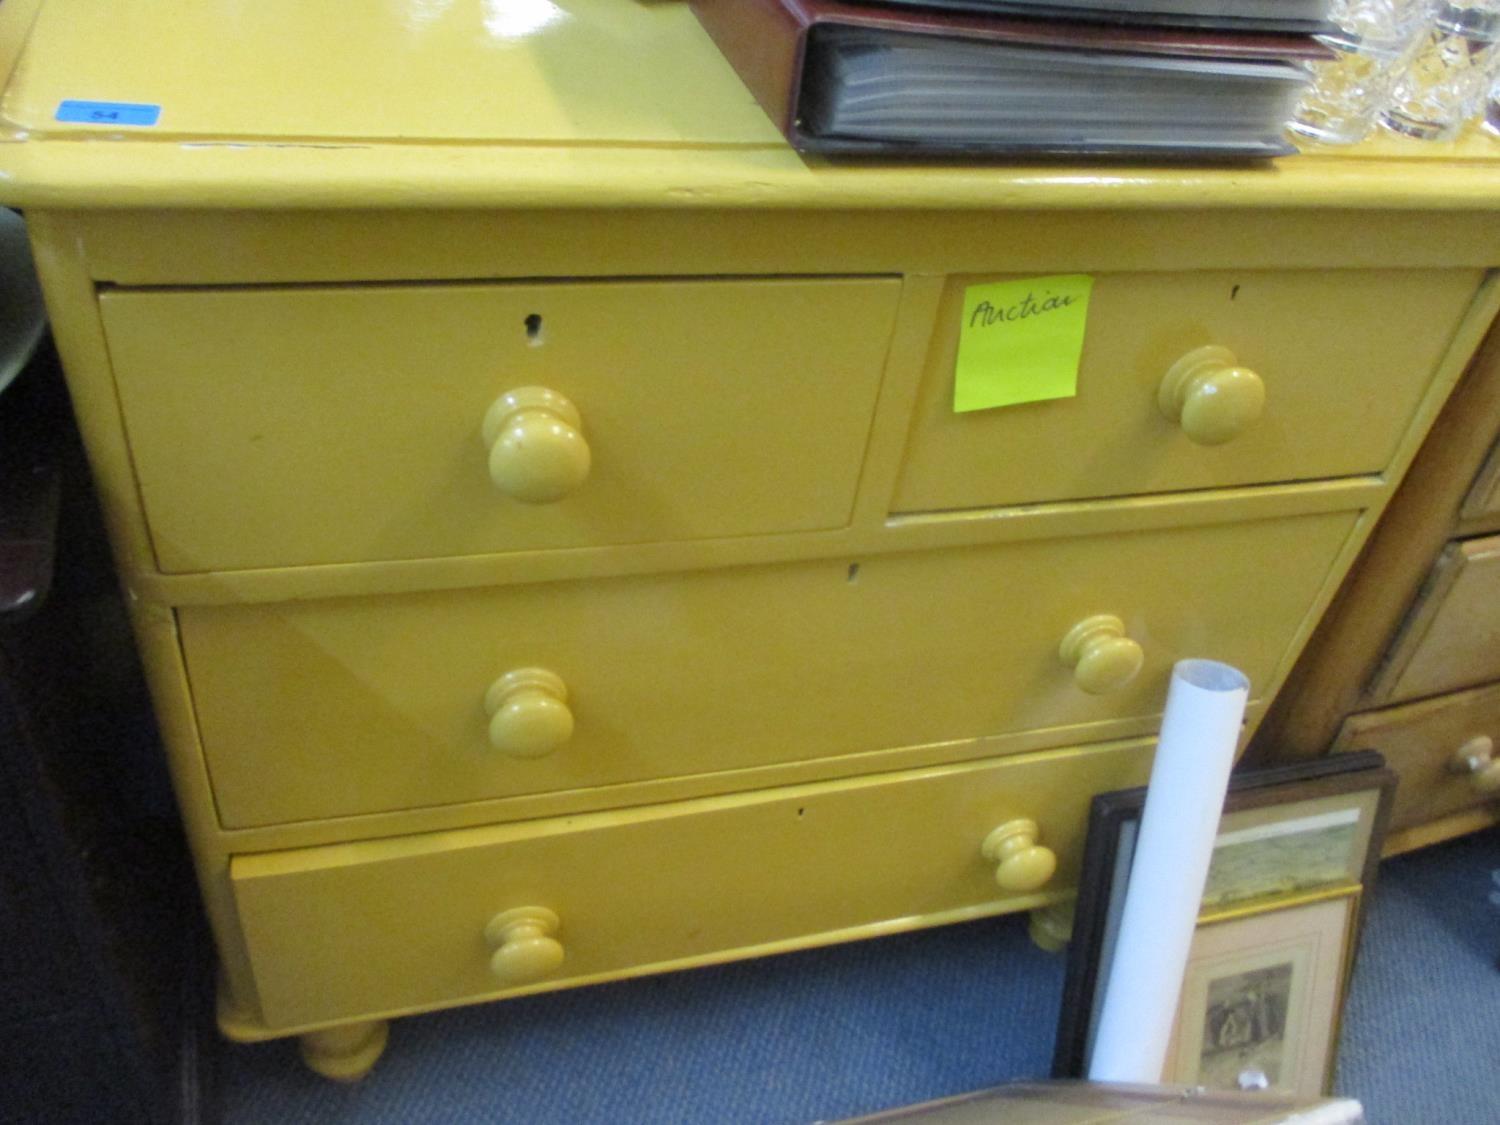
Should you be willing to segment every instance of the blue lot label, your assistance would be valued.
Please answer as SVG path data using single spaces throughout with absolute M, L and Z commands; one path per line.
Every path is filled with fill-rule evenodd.
M 54 119 L 60 122 L 101 124 L 106 125 L 153 126 L 157 124 L 161 110 L 160 105 L 76 100 L 64 100 L 59 106 Z

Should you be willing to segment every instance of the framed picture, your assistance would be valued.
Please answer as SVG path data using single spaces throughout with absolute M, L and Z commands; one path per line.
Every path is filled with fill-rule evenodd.
M 1396 779 L 1377 752 L 1361 752 L 1233 775 L 1215 843 L 1166 1065 L 1160 1080 L 1223 1089 L 1262 1087 L 1300 1096 L 1323 1093 L 1331 1079 L 1341 1009 L 1369 891 L 1373 885 Z M 1146 791 L 1142 788 L 1099 795 L 1093 801 L 1075 911 L 1053 1068 L 1054 1077 L 1085 1076 L 1128 883 Z
M 1163 1080 L 1223 1090 L 1264 1088 L 1305 1095 L 1323 1093 L 1330 1077 L 1346 968 L 1359 894 L 1353 890 L 1270 911 L 1223 914 L 1202 919 L 1193 943 Z

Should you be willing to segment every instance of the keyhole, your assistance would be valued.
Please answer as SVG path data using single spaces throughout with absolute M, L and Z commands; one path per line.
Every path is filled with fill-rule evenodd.
M 540 346 L 543 342 L 543 317 L 539 314 L 534 313 L 528 315 L 524 321 L 527 340 L 529 346 Z

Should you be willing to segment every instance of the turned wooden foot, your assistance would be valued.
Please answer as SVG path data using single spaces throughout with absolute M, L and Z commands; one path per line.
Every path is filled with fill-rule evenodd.
M 1075 904 L 1070 900 L 1033 910 L 1030 914 L 1028 932 L 1033 943 L 1046 952 L 1053 953 L 1061 952 L 1071 939 Z
M 305 1034 L 300 1037 L 301 1054 L 306 1065 L 321 1076 L 338 1081 L 354 1083 L 369 1073 L 385 1048 L 389 1030 L 389 1021 L 378 1020 L 343 1025 Z

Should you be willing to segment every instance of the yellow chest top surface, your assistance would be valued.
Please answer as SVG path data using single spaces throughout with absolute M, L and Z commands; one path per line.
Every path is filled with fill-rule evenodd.
M 471 206 L 543 201 L 558 205 L 625 204 L 659 207 L 1070 207 L 1414 205 L 1493 209 L 1500 194 L 1500 143 L 1476 130 L 1454 143 L 1436 146 L 1390 139 L 1255 166 L 833 165 L 792 153 L 683 3 L 600 0 L 390 0 L 351 7 L 284 0 L 124 0 L 106 5 L 79 0 L 9 0 L 0 11 L 0 72 L 9 71 L 0 106 L 0 144 L 1 196 L 15 204 L 338 206 Z M 153 125 L 59 120 L 59 106 L 75 100 L 159 107 Z
M 780 136 L 719 59 L 683 3 L 649 4 L 611 0 L 382 0 L 350 6 L 271 0 L 267 3 L 130 0 L 105 6 L 47 0 L 28 39 L 26 68 L 6 96 L 4 115 L 29 133 L 110 134 L 111 125 L 59 125 L 54 116 L 62 100 L 83 99 L 161 106 L 156 134 L 175 142 L 182 140 L 331 143 L 446 142 L 498 145 L 621 145 L 779 147 Z

